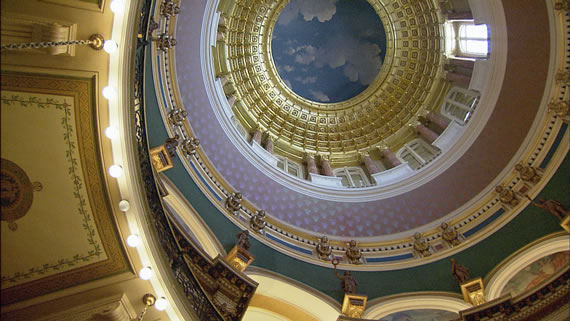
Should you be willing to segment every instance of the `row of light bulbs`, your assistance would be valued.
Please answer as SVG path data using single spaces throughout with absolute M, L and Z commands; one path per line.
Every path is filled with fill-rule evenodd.
M 111 86 L 107 86 L 102 89 L 102 94 L 104 98 L 111 101 L 117 98 L 117 89 Z M 121 13 L 124 9 L 124 0 L 112 0 L 110 3 L 110 9 L 114 14 Z M 108 172 L 111 177 L 118 178 L 122 176 L 123 172 L 123 167 L 117 164 L 113 164 L 108 168 Z M 136 234 L 132 234 L 127 237 L 126 242 L 129 247 L 135 248 L 140 245 L 142 241 L 140 236 Z M 120 134 L 119 130 L 116 127 L 110 126 L 105 129 L 104 133 L 106 137 L 112 140 L 117 139 Z M 154 275 L 152 268 L 149 266 L 145 266 L 139 272 L 139 277 L 143 280 L 150 280 Z M 110 54 L 114 52 L 118 49 L 118 44 L 113 40 L 106 40 L 103 45 L 103 50 Z M 155 309 L 162 311 L 166 309 L 168 305 L 168 301 L 164 297 L 156 298 L 154 305 Z M 128 200 L 121 200 L 119 203 L 119 209 L 125 213 L 130 207 Z

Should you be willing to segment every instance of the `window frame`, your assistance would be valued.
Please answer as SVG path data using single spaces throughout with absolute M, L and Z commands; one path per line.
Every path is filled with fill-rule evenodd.
M 488 24 L 477 24 L 472 20 L 449 20 L 445 22 L 446 38 L 445 36 L 446 44 L 446 49 L 447 55 L 455 58 L 468 60 L 485 59 L 489 57 L 490 53 L 490 33 Z M 482 26 L 486 26 L 487 32 L 487 36 L 484 38 L 468 36 L 461 36 L 461 30 L 470 26 Z M 486 41 L 487 45 L 487 49 L 485 53 L 472 52 L 463 49 L 466 47 L 462 43 L 469 40 Z
M 343 185 L 344 187 L 349 188 L 357 188 L 368 187 L 372 185 L 366 174 L 362 168 L 358 167 L 351 167 L 343 166 L 345 167 L 337 168 L 333 169 L 333 175 L 340 178 L 339 174 L 343 173 L 346 177 L 349 184 L 349 186 Z M 363 182 L 363 186 L 356 186 L 355 181 L 354 183 L 353 179 L 350 174 L 350 171 L 354 171 L 361 176 Z
M 440 155 L 440 150 L 424 141 L 422 138 L 417 138 L 407 143 L 396 153 L 396 157 L 403 163 L 410 163 L 401 155 L 405 152 L 408 152 L 413 157 L 415 161 L 419 163 L 419 167 L 415 168 L 411 166 L 413 170 L 418 170 L 428 164 Z M 422 156 L 411 146 L 416 143 L 422 146 L 432 153 L 432 158 L 426 159 Z
M 296 177 L 303 179 L 304 177 L 304 170 L 302 165 L 296 162 L 284 157 L 278 155 L 274 155 L 278 160 L 277 164 L 277 168 L 282 171 L 291 176 Z M 294 165 L 297 169 L 297 174 L 296 176 L 290 173 L 289 172 L 289 167 L 293 167 Z M 283 164 L 283 169 L 278 166 L 281 161 Z
M 440 109 L 440 113 L 444 116 L 448 118 L 456 121 L 463 125 L 467 123 L 470 119 L 474 111 L 478 105 L 480 99 L 480 95 L 478 92 L 466 89 L 458 86 L 453 86 L 448 92 L 442 104 Z M 474 101 L 471 106 L 466 105 L 454 99 L 452 95 L 459 93 L 468 96 L 473 97 Z M 449 104 L 464 111 L 466 115 L 463 119 L 452 113 L 448 109 L 448 104 Z

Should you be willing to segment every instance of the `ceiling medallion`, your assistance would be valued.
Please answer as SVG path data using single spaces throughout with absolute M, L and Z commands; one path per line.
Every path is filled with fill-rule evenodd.
M 327 1 L 309 4 L 307 1 L 293 0 L 282 9 L 274 26 L 271 41 L 272 58 L 282 82 L 296 94 L 311 101 L 323 103 L 333 103 L 345 101 L 359 94 L 374 82 L 380 71 L 386 54 L 386 34 L 379 16 L 371 5 L 365 0 L 341 1 L 335 3 Z

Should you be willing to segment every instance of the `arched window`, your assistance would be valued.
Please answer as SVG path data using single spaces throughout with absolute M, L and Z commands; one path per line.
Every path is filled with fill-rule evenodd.
M 473 111 L 476 107 L 479 99 L 479 93 L 458 87 L 453 87 L 448 93 L 444 101 L 441 109 L 441 113 L 445 116 L 458 121 L 459 123 L 464 124 L 468 121 Z
M 364 172 L 361 168 L 357 167 L 344 167 L 342 168 L 338 168 L 333 170 L 333 174 L 337 177 L 341 178 L 342 180 L 341 182 L 343 186 L 348 187 L 356 187 L 354 188 L 370 186 L 370 183 Z
M 301 165 L 295 162 L 283 157 L 276 155 L 274 155 L 278 158 L 277 167 L 287 173 L 293 176 L 300 177 L 298 178 L 303 178 L 303 170 Z
M 466 23 L 459 26 L 459 36 L 458 38 L 461 52 L 465 54 L 486 57 L 489 51 L 489 38 L 487 25 L 485 24 L 476 25 L 471 23 Z
M 440 151 L 427 143 L 421 139 L 418 138 L 413 140 L 405 145 L 398 151 L 396 155 L 401 161 L 406 162 L 412 169 L 416 170 L 422 167 L 437 157 Z
M 489 55 L 489 35 L 488 26 L 485 24 L 475 24 L 473 20 L 454 20 L 446 22 L 445 26 L 446 34 L 446 51 L 449 56 L 468 59 L 485 58 Z
M 239 121 L 234 115 L 231 119 L 232 122 L 236 128 L 239 134 L 247 141 L 249 141 L 250 137 L 250 135 Z

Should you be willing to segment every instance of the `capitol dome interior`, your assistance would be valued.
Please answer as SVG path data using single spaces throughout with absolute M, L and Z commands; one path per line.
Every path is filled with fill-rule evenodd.
M 2 281 L 1 318 L 7 320 L 315 320 L 448 321 L 471 320 L 567 320 L 570 310 L 570 133 L 570 0 L 549 0 L 5 0 L 1 2 L 1 91 L 2 217 L 1 229 Z

